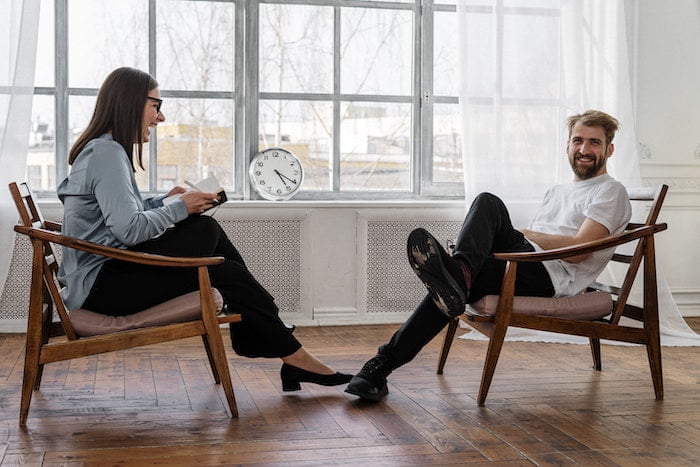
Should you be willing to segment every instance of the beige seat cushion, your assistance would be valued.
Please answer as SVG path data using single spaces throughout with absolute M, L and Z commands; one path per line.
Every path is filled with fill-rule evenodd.
M 77 335 L 82 337 L 106 334 L 125 330 L 148 327 L 195 320 L 201 317 L 200 299 L 199 290 L 175 298 L 134 314 L 123 316 L 110 316 L 83 309 L 75 309 L 70 312 L 70 319 Z M 217 289 L 212 289 L 215 307 L 219 311 L 223 305 L 222 297 Z
M 513 312 L 522 314 L 548 316 L 560 318 L 592 320 L 601 318 L 611 313 L 613 305 L 612 298 L 608 292 L 594 291 L 566 297 L 551 298 L 514 296 Z M 479 315 L 495 315 L 499 295 L 487 295 L 478 301 L 467 306 Z

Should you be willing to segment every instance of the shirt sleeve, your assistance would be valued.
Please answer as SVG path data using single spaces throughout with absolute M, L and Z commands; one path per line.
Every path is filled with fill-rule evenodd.
M 584 213 L 586 217 L 590 218 L 606 227 L 608 230 L 609 234 L 614 234 L 624 229 L 627 225 L 631 217 L 631 206 L 629 201 L 629 197 L 624 187 L 621 183 L 616 182 L 606 184 L 596 191 L 590 203 Z
M 154 197 L 147 198 L 143 200 L 144 208 L 146 210 L 148 210 L 160 207 L 164 205 L 163 200 L 166 196 L 164 193 L 163 195 L 159 195 Z
M 187 212 L 184 202 L 175 202 L 168 205 L 146 210 L 133 178 L 133 173 L 125 152 L 117 142 L 106 142 L 95 146 L 93 156 L 87 169 L 87 181 L 100 207 L 106 226 L 121 243 L 130 246 L 151 239 L 164 232 L 169 226 L 186 218 Z

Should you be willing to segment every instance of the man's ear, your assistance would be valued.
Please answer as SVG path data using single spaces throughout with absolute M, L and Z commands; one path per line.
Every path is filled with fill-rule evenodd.
M 608 146 L 607 153 L 606 157 L 610 157 L 613 155 L 614 151 L 614 144 L 612 143 L 611 142 Z

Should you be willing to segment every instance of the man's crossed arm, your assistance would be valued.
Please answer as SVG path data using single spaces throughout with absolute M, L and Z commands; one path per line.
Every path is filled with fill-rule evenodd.
M 600 223 L 590 218 L 586 219 L 579 229 L 575 236 L 543 233 L 526 229 L 520 229 L 527 239 L 535 243 L 544 250 L 548 250 L 552 249 L 565 247 L 606 237 L 610 233 L 607 228 Z M 581 255 L 567 258 L 564 261 L 578 263 L 590 255 Z

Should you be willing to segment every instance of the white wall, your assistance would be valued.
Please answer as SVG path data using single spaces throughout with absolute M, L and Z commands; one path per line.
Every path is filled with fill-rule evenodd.
M 642 176 L 647 183 L 665 182 L 671 187 L 670 195 L 661 216 L 669 225 L 669 230 L 659 236 L 659 259 L 665 271 L 672 292 L 683 314 L 687 316 L 700 316 L 700 247 L 698 243 L 700 228 L 700 1 L 696 0 L 639 0 L 637 56 L 637 132 L 641 150 Z

